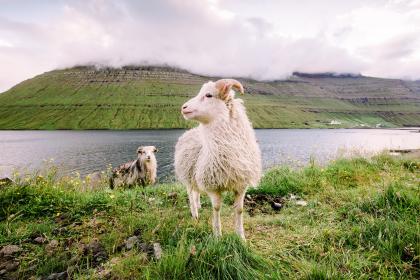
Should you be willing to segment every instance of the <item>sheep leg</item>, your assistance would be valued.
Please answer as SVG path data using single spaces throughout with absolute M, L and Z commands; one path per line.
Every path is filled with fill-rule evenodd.
M 244 203 L 245 191 L 241 191 L 243 192 L 235 192 L 235 200 L 234 204 L 235 212 L 235 218 L 234 216 L 235 222 L 235 226 L 237 234 L 244 240 L 245 240 L 245 235 L 243 225 L 243 211 Z
M 196 196 L 195 199 L 196 207 L 197 209 L 201 209 L 200 194 L 199 192 L 195 192 Z
M 213 225 L 213 230 L 216 237 L 220 237 L 221 235 L 221 223 L 220 219 L 221 199 L 221 194 L 216 192 L 209 192 L 208 194 L 210 198 L 212 204 L 213 212 L 213 221 L 212 219 Z
M 193 190 L 192 187 L 188 186 L 187 189 L 189 201 L 190 209 L 193 219 L 198 219 L 198 209 L 196 204 L 196 200 L 195 198 L 197 191 Z

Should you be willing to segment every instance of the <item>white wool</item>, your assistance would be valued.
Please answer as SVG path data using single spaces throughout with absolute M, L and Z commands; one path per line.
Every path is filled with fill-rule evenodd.
M 175 171 L 178 178 L 182 183 L 196 187 L 203 192 L 207 190 L 222 191 L 240 191 L 250 186 L 255 186 L 258 182 L 261 176 L 261 157 L 254 131 L 248 119 L 241 99 L 235 99 L 232 101 L 232 116 L 227 119 L 222 118 L 205 125 L 201 124 L 197 127 L 186 132 L 180 137 L 176 146 L 175 159 Z
M 214 106 L 214 108 L 206 108 L 204 112 L 211 112 L 212 116 L 205 118 L 203 112 L 200 125 L 184 133 L 179 139 L 175 149 L 175 172 L 178 179 L 187 186 L 190 200 L 190 205 L 196 198 L 190 194 L 195 191 L 211 194 L 226 191 L 232 191 L 236 194 L 242 194 L 242 203 L 247 187 L 257 185 L 261 177 L 262 167 L 260 150 L 251 124 L 247 116 L 242 99 L 233 99 L 234 95 L 232 91 L 228 96 L 232 96 L 220 107 L 220 103 L 211 103 L 202 106 Z M 204 85 L 198 96 L 192 99 L 184 105 L 185 110 L 191 107 L 195 108 L 199 107 L 203 99 L 203 93 L 211 91 L 210 82 Z M 198 218 L 197 205 L 192 205 L 191 210 L 194 218 Z M 237 231 L 244 238 L 242 224 Z M 215 232 L 220 231 L 216 221 Z M 242 223 L 242 216 L 238 218 L 238 223 Z M 240 209 L 237 215 L 242 215 Z

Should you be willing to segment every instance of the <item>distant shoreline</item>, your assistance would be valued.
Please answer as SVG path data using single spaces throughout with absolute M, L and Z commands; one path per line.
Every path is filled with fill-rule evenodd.
M 120 129 L 93 128 L 83 129 L 25 129 L 0 129 L 0 131 L 142 131 L 159 130 L 163 131 L 164 130 L 187 130 L 192 128 L 185 128 L 179 127 L 181 128 L 140 128 L 126 129 L 128 128 Z M 307 130 L 314 129 L 327 130 L 346 129 L 350 129 L 371 130 L 373 129 L 378 130 L 419 130 L 416 132 L 420 133 L 420 127 L 397 127 L 393 128 L 389 127 L 385 128 L 363 127 L 329 127 L 331 128 L 325 127 L 281 127 L 277 128 L 253 128 L 256 130 L 264 129 L 267 130 L 284 130 L 288 129 L 299 130 Z

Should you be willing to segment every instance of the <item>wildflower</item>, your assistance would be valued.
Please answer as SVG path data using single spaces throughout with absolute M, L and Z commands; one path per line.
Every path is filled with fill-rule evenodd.
M 112 194 L 108 196 L 112 199 L 116 198 L 115 197 L 115 196 L 116 195 Z

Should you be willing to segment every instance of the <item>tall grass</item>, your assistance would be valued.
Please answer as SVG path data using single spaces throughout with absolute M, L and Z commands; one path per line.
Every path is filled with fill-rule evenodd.
M 23 249 L 16 257 L 20 267 L 9 276 L 19 279 L 34 277 L 46 277 L 51 274 L 65 271 L 71 279 L 99 279 L 105 275 L 111 279 L 418 279 L 420 275 L 420 227 L 420 208 L 419 161 L 394 158 L 383 154 L 372 158 L 340 159 L 323 167 L 312 162 L 309 166 L 298 170 L 282 167 L 274 168 L 266 172 L 259 187 L 249 190 L 250 194 L 264 194 L 268 196 L 285 196 L 285 204 L 280 212 L 251 216 L 245 215 L 246 243 L 233 236 L 232 213 L 227 204 L 222 207 L 224 235 L 220 240 L 213 237 L 210 224 L 211 212 L 209 200 L 204 197 L 199 222 L 190 218 L 185 188 L 177 184 L 164 184 L 153 187 L 122 190 L 99 189 L 94 191 L 88 190 L 78 178 L 58 178 L 53 174 L 39 174 L 18 180 L 13 184 L 0 189 L 0 246 L 15 244 Z M 126 250 L 123 243 L 134 234 L 145 244 L 160 243 L 164 256 L 159 260 L 138 248 Z M 99 263 L 81 249 L 94 240 L 100 243 L 109 257 Z M 309 202 L 307 206 L 299 206 L 287 198 L 292 193 Z M 44 244 L 34 243 L 34 238 L 41 236 L 47 240 Z M 48 244 L 54 239 L 59 244 L 52 249 Z

